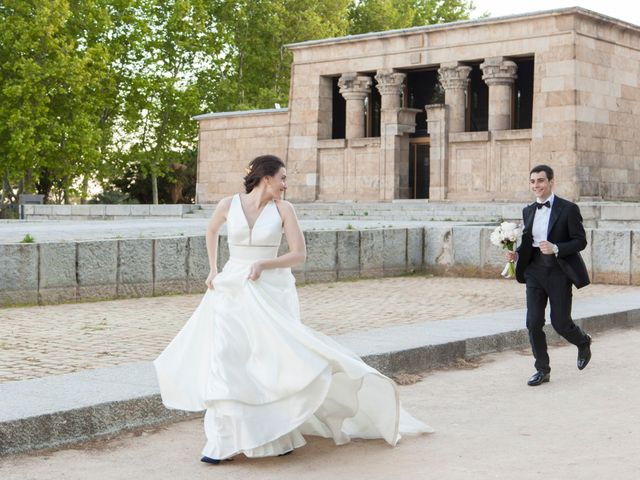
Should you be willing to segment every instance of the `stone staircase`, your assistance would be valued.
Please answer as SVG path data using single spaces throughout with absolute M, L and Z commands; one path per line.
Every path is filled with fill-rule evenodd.
M 397 200 L 392 202 L 381 203 L 373 202 L 363 203 L 359 202 L 301 203 L 295 205 L 299 218 L 306 220 L 326 220 L 330 219 L 386 221 L 412 221 L 425 222 L 438 221 L 496 223 L 504 220 L 519 221 L 524 203 L 470 203 L 436 202 L 421 200 Z M 586 227 L 612 229 L 620 228 L 629 229 L 640 229 L 640 203 L 626 202 L 593 202 L 578 202 Z M 215 208 L 214 204 L 195 205 L 190 212 L 183 215 L 183 218 L 208 218 Z

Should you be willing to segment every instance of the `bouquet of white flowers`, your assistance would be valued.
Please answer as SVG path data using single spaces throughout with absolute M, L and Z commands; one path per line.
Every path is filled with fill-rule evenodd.
M 506 222 L 502 222 L 492 233 L 490 237 L 491 243 L 506 250 L 515 251 L 515 247 L 522 236 L 522 227 L 516 223 Z M 501 274 L 505 278 L 515 278 L 515 264 L 513 261 L 509 261 L 505 266 Z

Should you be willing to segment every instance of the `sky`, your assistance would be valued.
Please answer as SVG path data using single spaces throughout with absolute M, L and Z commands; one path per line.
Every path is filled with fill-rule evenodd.
M 486 11 L 490 12 L 491 17 L 510 15 L 577 6 L 581 7 L 640 26 L 640 3 L 636 0 L 517 0 L 472 0 L 476 8 L 472 18 L 479 16 Z

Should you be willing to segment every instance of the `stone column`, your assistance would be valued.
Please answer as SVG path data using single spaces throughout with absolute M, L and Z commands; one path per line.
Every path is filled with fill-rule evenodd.
M 395 111 L 401 107 L 400 101 L 406 75 L 402 73 L 395 72 L 391 69 L 383 69 L 378 71 L 375 77 L 377 83 L 377 87 L 381 95 L 381 111 L 383 112 L 391 110 Z
M 432 104 L 425 107 L 430 135 L 430 173 L 429 198 L 433 200 L 446 200 L 448 191 L 448 136 L 449 132 L 448 105 L 444 104 Z
M 457 62 L 452 64 L 443 64 L 439 70 L 438 70 L 440 81 L 445 91 L 445 103 L 448 107 L 449 111 L 449 131 L 454 133 L 457 132 L 464 132 L 466 124 L 466 94 L 470 79 L 468 78 L 472 68 L 468 66 L 459 65 Z
M 338 84 L 342 95 L 346 101 L 346 116 L 345 135 L 346 139 L 361 138 L 365 136 L 365 122 L 364 101 L 370 92 L 370 87 L 373 80 L 367 76 L 359 76 L 354 72 L 343 74 L 340 78 Z
M 513 85 L 517 76 L 517 66 L 513 61 L 506 60 L 502 57 L 487 58 L 480 66 L 483 72 L 483 79 L 488 86 L 489 94 L 488 131 L 500 130 L 507 130 L 512 128 L 512 107 Z

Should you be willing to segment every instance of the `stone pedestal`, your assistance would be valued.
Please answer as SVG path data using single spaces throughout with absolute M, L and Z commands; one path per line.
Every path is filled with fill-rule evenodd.
M 480 66 L 483 72 L 483 79 L 489 88 L 489 108 L 488 131 L 501 130 L 507 130 L 512 128 L 512 118 L 513 86 L 516 78 L 517 66 L 514 62 L 502 59 L 504 57 L 494 57 L 485 60 Z
M 439 70 L 438 70 L 440 81 L 445 91 L 445 103 L 448 107 L 449 111 L 449 131 L 453 133 L 461 132 L 465 132 L 466 114 L 466 94 L 469 82 L 469 74 L 472 69 L 468 66 L 455 64 L 443 64 Z
M 365 136 L 365 122 L 364 101 L 370 92 L 370 87 L 373 80 L 367 76 L 358 76 L 357 73 L 345 73 L 340 78 L 338 84 L 342 95 L 346 101 L 346 114 L 345 135 L 346 139 L 361 138 Z

